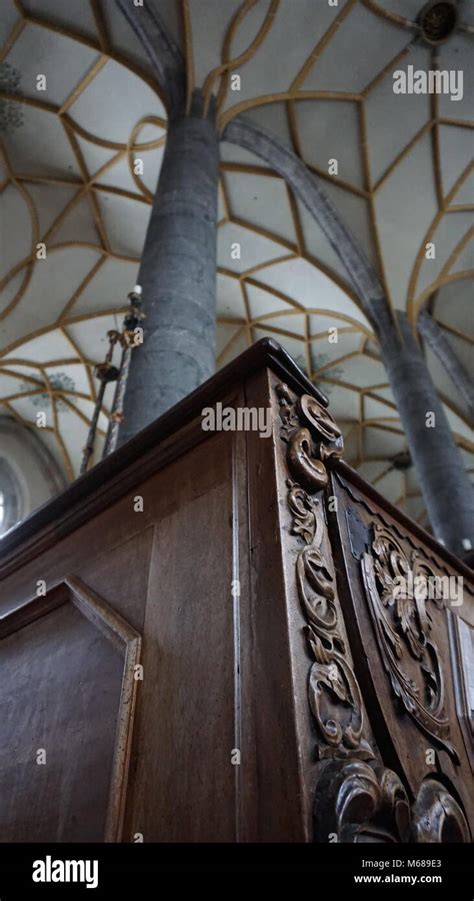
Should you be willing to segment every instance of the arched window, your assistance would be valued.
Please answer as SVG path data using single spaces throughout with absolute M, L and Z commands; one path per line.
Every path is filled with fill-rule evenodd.
M 23 512 L 23 499 L 21 487 L 17 478 L 12 468 L 4 458 L 0 458 L 0 537 L 10 529 L 22 518 Z

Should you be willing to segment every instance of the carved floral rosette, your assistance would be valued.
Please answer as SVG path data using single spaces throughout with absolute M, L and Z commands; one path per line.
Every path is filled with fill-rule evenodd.
M 348 656 L 341 631 L 332 564 L 326 563 L 322 548 L 325 526 L 322 498 L 313 496 L 328 485 L 328 466 L 340 457 L 343 451 L 343 440 L 340 430 L 328 411 L 309 395 L 304 395 L 294 401 L 286 385 L 280 383 L 277 387 L 282 425 L 281 436 L 287 445 L 286 459 L 289 473 L 287 502 L 292 516 L 292 533 L 300 537 L 302 544 L 296 563 L 296 580 L 299 598 L 306 621 L 305 631 L 313 662 L 309 676 L 309 703 L 321 740 L 316 751 L 320 759 L 335 757 L 370 760 L 375 755 L 363 735 L 363 715 L 361 693 Z

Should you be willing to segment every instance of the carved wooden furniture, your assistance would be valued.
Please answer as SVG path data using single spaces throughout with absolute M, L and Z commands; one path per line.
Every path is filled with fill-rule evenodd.
M 474 618 L 471 571 L 387 502 L 342 461 L 343 439 L 324 399 L 277 344 L 261 341 L 124 447 L 107 458 L 2 540 L 0 563 L 0 834 L 2 840 L 234 841 L 471 841 L 473 824 L 473 737 L 467 661 Z M 203 431 L 201 411 L 219 401 L 227 408 L 271 408 L 272 435 L 262 438 L 257 431 Z

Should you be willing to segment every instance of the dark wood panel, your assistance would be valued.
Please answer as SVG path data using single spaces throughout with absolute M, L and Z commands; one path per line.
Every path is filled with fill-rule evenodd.
M 1 841 L 100 841 L 104 839 L 123 667 L 123 658 L 76 608 L 68 603 L 0 642 L 2 673 L 0 689 L 0 778 L 1 785 L 0 832 Z M 46 751 L 46 764 L 37 764 L 38 748 Z
M 234 744 L 234 658 L 231 584 L 232 580 L 232 497 L 231 436 L 227 433 L 213 437 L 161 472 L 154 489 L 163 495 L 172 486 L 173 503 L 155 526 L 143 646 L 144 678 L 140 690 L 134 761 L 133 808 L 130 827 L 131 835 L 142 833 L 145 841 L 232 841 L 235 837 L 235 785 L 231 754 Z
M 306 690 L 307 662 L 303 655 L 303 697 L 300 683 L 295 684 L 289 645 L 288 619 L 294 616 L 294 599 L 286 597 L 283 564 L 285 542 L 281 528 L 281 511 L 282 499 L 277 481 L 276 465 L 278 436 L 275 431 L 266 439 L 255 432 L 247 432 L 247 450 L 249 462 L 248 487 L 250 526 L 251 608 L 253 641 L 252 690 L 255 715 L 257 786 L 258 805 L 255 841 L 304 841 L 308 833 L 303 810 L 304 798 L 299 756 L 300 752 L 296 721 L 301 716 L 307 720 Z M 266 408 L 271 406 L 269 371 L 263 371 L 248 381 L 247 388 L 247 402 L 251 407 Z
M 467 590 L 462 619 L 474 623 L 474 604 L 468 586 L 470 571 L 379 495 L 340 460 L 343 437 L 320 396 L 272 341 L 250 352 L 70 488 L 2 543 L 0 571 L 0 823 L 4 838 L 89 839 L 164 841 L 328 841 L 333 832 L 339 841 L 469 840 L 466 818 L 472 817 L 471 772 L 466 744 L 470 734 L 461 709 L 460 663 L 451 659 L 445 610 L 410 599 L 406 615 L 383 596 L 401 651 L 420 650 L 407 659 L 405 692 L 411 693 L 410 680 L 421 679 L 423 703 L 401 709 L 377 624 L 378 572 L 363 555 L 377 556 L 370 529 L 377 520 L 411 566 L 428 565 L 436 572 L 463 576 Z M 200 410 L 215 403 L 271 409 L 273 434 L 265 439 L 256 432 L 203 432 Z M 443 719 L 433 700 L 439 692 L 438 670 L 422 671 L 419 660 L 433 664 L 436 645 L 444 682 L 442 704 L 457 757 L 438 740 L 432 765 L 425 760 L 431 739 L 419 717 Z M 46 581 L 47 595 L 23 606 L 35 593 L 38 579 Z M 47 766 L 35 764 L 35 750 L 46 747 Z M 135 510 L 136 496 L 143 498 L 143 511 Z
M 99 521 L 97 525 L 97 537 L 93 547 L 94 552 L 102 551 L 96 556 L 92 554 L 86 559 L 75 562 L 71 561 L 71 567 L 87 584 L 91 589 L 108 598 L 113 598 L 114 609 L 132 626 L 141 633 L 143 629 L 149 578 L 149 573 L 153 535 L 153 526 L 148 526 L 122 543 L 103 551 L 102 525 Z M 115 518 L 113 512 L 109 511 L 106 527 L 108 531 Z M 134 516 L 135 528 L 140 514 L 130 514 L 129 518 L 123 517 L 130 529 L 130 517 Z
M 79 579 L 72 577 L 43 596 L 33 597 L 2 618 L 0 625 L 0 652 L 2 665 L 6 667 L 0 687 L 0 781 L 1 785 L 0 830 L 2 841 L 73 841 L 116 840 L 121 838 L 127 785 L 136 693 L 134 670 L 140 659 L 140 636 L 116 611 Z

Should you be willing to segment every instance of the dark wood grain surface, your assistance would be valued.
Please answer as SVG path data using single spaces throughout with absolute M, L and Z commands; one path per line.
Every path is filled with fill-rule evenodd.
M 472 825 L 472 731 L 467 723 L 459 646 L 447 621 L 459 616 L 470 628 L 474 623 L 471 571 L 378 494 L 342 461 L 340 433 L 326 411 L 326 402 L 273 340 L 255 347 L 2 539 L 0 570 L 0 818 L 1 840 L 244 841 L 425 841 L 470 840 Z M 414 715 L 401 702 L 376 621 L 376 594 L 368 594 L 361 565 L 377 558 L 373 543 L 376 525 L 396 542 L 402 554 L 441 575 L 465 580 L 464 603 L 447 611 L 446 604 L 424 608 L 410 597 L 406 619 L 391 619 L 409 680 L 419 684 L 421 702 Z M 253 406 L 271 410 L 272 434 L 264 439 L 253 431 L 205 432 L 201 426 L 201 409 L 218 401 L 234 407 Z M 428 671 L 421 669 L 416 652 L 426 639 L 431 643 Z M 46 748 L 47 765 L 36 764 L 37 749 Z M 422 723 L 423 716 L 435 719 L 433 736 Z

